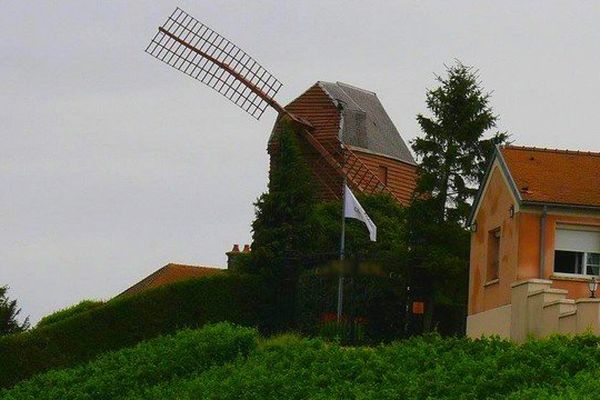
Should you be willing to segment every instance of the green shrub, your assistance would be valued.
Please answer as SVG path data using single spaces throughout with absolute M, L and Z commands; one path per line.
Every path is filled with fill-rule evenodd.
M 104 304 L 102 301 L 87 300 L 83 300 L 77 304 L 57 311 L 42 318 L 35 327 L 39 327 L 51 324 L 56 322 L 96 308 Z
M 114 299 L 99 307 L 24 333 L 0 338 L 0 387 L 8 387 L 35 374 L 49 369 L 62 368 L 89 360 L 104 352 L 117 350 L 160 335 L 174 332 L 179 329 L 199 327 L 209 322 L 229 321 L 251 326 L 256 325 L 262 320 L 262 297 L 265 292 L 257 278 L 232 274 L 231 273 L 180 282 L 130 296 Z
M 220 323 L 215 325 L 208 325 L 199 330 L 182 330 L 175 335 L 156 338 L 133 347 L 115 352 L 105 353 L 92 362 L 70 369 L 50 371 L 39 375 L 14 387 L 3 394 L 2 398 L 6 400 L 35 399 L 40 400 L 111 399 L 125 398 L 144 391 L 148 387 L 202 372 L 212 366 L 223 364 L 240 356 L 245 356 L 256 346 L 258 334 L 254 329 L 237 327 L 228 323 Z
M 543 387 L 527 388 L 519 391 L 512 394 L 508 399 L 513 400 L 557 400 L 561 399 L 568 400 L 575 400 L 588 399 L 593 400 L 598 399 L 600 390 L 600 371 L 583 371 L 575 375 L 568 383 L 565 387 Z
M 363 343 L 365 340 L 365 326 L 359 321 L 350 322 L 343 320 L 339 322 L 335 320 L 329 320 L 321 323 L 319 327 L 318 336 L 330 341 L 335 341 L 343 343 Z
M 352 324 L 356 329 L 352 335 L 356 343 L 375 343 L 400 339 L 405 333 L 405 314 L 406 300 L 403 283 L 384 276 L 366 275 L 358 275 L 351 279 L 346 279 L 344 299 L 344 319 L 348 322 L 338 327 L 328 323 L 335 319 L 337 307 L 338 274 L 325 274 L 319 275 L 309 272 L 301 276 L 298 284 L 297 317 L 297 327 L 303 334 L 328 338 L 339 335 L 333 332 L 334 328 L 340 328 L 349 333 L 339 336 L 343 339 L 349 338 Z
M 435 335 L 417 337 L 391 344 L 374 347 L 347 347 L 317 339 L 306 339 L 290 334 L 260 341 L 255 348 L 256 332 L 226 325 L 195 332 L 187 331 L 172 338 L 162 338 L 140 345 L 134 349 L 101 356 L 97 361 L 75 368 L 48 372 L 22 383 L 0 396 L 3 400 L 124 399 L 130 400 L 207 399 L 416 399 L 567 399 L 596 398 L 600 383 L 600 338 L 589 335 L 574 337 L 554 337 L 543 340 L 531 340 L 521 346 L 495 338 L 480 340 L 445 338 Z M 238 352 L 248 357 L 237 357 Z
M 419 337 L 388 345 L 373 348 L 363 347 L 345 347 L 315 339 L 309 340 L 287 335 L 264 343 L 248 357 L 204 371 L 196 376 L 152 388 L 141 397 L 134 396 L 130 399 L 265 399 L 498 399 L 591 398 L 597 393 L 600 362 L 600 339 L 589 336 L 571 338 L 561 337 L 529 342 L 521 346 L 497 339 L 476 340 L 444 338 L 437 336 Z

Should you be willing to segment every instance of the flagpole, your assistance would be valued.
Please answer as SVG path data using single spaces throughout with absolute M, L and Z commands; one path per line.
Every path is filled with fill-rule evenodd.
M 340 322 L 342 316 L 343 306 L 343 287 L 344 283 L 343 270 L 344 266 L 343 266 L 345 246 L 345 226 L 346 204 L 346 177 L 344 177 L 343 182 L 342 212 L 342 227 L 340 245 L 340 267 L 338 283 L 338 292 L 337 317 L 337 321 Z

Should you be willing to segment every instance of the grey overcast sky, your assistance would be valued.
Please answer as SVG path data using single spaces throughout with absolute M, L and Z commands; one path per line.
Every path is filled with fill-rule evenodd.
M 225 253 L 233 243 L 249 243 L 254 200 L 266 189 L 268 161 L 265 144 L 276 113 L 268 110 L 259 123 L 206 87 L 152 58 L 143 51 L 158 27 L 177 5 L 239 45 L 285 83 L 278 99 L 285 104 L 318 80 L 343 81 L 376 92 L 406 141 L 420 134 L 414 115 L 425 110 L 425 89 L 435 85 L 434 75 L 456 58 L 479 69 L 484 87 L 493 91 L 492 107 L 501 117 L 499 128 L 509 131 L 517 144 L 600 151 L 600 134 L 596 120 L 600 107 L 600 6 L 598 2 L 514 1 L 231 1 L 0 1 L 0 283 L 11 286 L 10 296 L 17 299 L 34 322 L 44 315 L 87 298 L 110 298 L 167 262 L 225 266 Z

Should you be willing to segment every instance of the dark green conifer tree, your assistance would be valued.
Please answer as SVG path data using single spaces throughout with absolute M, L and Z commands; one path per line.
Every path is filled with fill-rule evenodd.
M 28 316 L 21 324 L 17 319 L 18 316 L 22 310 L 17 305 L 17 300 L 10 300 L 7 295 L 8 287 L 6 286 L 0 286 L 0 336 L 10 334 L 21 332 L 29 328 L 29 320 Z
M 468 288 L 469 234 L 465 225 L 478 184 L 483 177 L 488 159 L 496 145 L 504 142 L 509 138 L 505 132 L 498 132 L 486 136 L 496 125 L 498 119 L 489 105 L 490 95 L 482 89 L 477 71 L 458 62 L 446 69 L 447 76 L 437 78 L 439 87 L 427 91 L 426 102 L 431 116 L 418 115 L 417 120 L 424 134 L 411 143 L 419 161 L 419 175 L 414 199 L 408 212 L 408 220 L 410 232 L 411 260 L 413 267 L 413 285 L 417 288 L 427 288 L 428 299 L 424 324 L 426 330 L 436 327 L 449 333 L 458 333 L 463 330 Z

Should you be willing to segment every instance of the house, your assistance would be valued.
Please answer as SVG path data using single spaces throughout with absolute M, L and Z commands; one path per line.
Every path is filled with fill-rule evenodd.
M 212 266 L 198 266 L 169 263 L 141 280 L 118 295 L 117 297 L 138 293 L 146 290 L 155 288 L 177 282 L 185 280 L 208 276 L 223 273 L 225 269 Z
M 361 193 L 369 193 L 382 189 L 390 194 L 402 204 L 408 204 L 415 188 L 417 169 L 415 161 L 408 148 L 375 93 L 340 82 L 335 83 L 319 81 L 285 107 L 285 110 L 312 127 L 309 136 L 299 136 L 304 139 L 302 151 L 316 184 L 319 200 L 333 200 L 341 198 L 343 177 L 354 191 Z M 269 142 L 268 151 L 271 156 L 271 169 L 276 168 L 273 157 L 277 150 L 275 138 L 282 126 L 287 114 L 281 114 L 275 123 Z M 331 163 L 326 162 L 329 156 L 342 166 L 338 171 Z M 307 138 L 314 142 L 306 143 Z M 320 154 L 318 148 L 323 150 Z
M 553 333 L 575 333 L 589 329 L 600 334 L 600 301 L 590 297 L 589 281 L 600 273 L 600 153 L 542 149 L 527 147 L 505 146 L 497 148 L 475 201 L 470 219 L 471 235 L 470 272 L 467 334 L 472 337 L 494 334 L 520 342 L 530 334 L 544 336 Z

